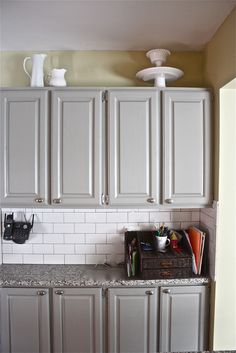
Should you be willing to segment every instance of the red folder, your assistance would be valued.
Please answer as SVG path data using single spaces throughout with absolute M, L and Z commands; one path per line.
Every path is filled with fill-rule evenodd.
M 188 230 L 189 238 L 192 248 L 195 258 L 197 270 L 197 274 L 199 272 L 200 260 L 201 252 L 202 236 L 202 232 L 196 228 L 194 227 L 189 227 Z

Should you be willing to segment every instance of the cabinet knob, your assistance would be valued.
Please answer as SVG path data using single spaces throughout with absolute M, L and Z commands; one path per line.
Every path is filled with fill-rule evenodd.
M 163 293 L 168 294 L 172 293 L 171 292 L 171 290 L 169 289 L 165 289 L 164 288 Z
M 43 290 L 39 291 L 37 291 L 37 295 L 39 296 L 43 296 L 46 295 L 47 292 Z
M 42 198 L 37 198 L 36 197 L 35 202 L 39 203 L 43 203 L 44 201 L 44 199 Z
M 154 293 L 154 291 L 152 290 L 147 290 L 145 293 L 148 295 L 153 295 Z
M 169 204 L 173 204 L 174 202 L 174 200 L 170 198 L 168 199 L 166 199 L 165 202 Z
M 58 204 L 62 203 L 62 200 L 59 198 L 55 199 L 53 199 L 53 203 Z
M 149 198 L 148 197 L 147 202 L 152 203 L 152 204 L 156 202 L 155 198 Z
M 59 295 L 63 295 L 64 293 L 64 291 L 62 290 L 59 290 L 55 291 L 55 294 Z

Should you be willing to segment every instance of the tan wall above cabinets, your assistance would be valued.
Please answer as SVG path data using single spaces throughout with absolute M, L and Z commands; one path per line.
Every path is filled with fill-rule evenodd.
M 144 51 L 51 51 L 46 53 L 47 55 L 44 66 L 46 75 L 54 68 L 63 68 L 67 69 L 66 78 L 68 86 L 153 86 L 153 82 L 149 83 L 144 82 L 135 78 L 136 73 L 140 70 L 152 66 Z M 203 52 L 173 52 L 170 58 L 168 58 L 166 65 L 175 67 L 184 71 L 184 76 L 180 79 L 171 83 L 170 86 L 203 87 Z M 3 87 L 22 87 L 29 86 L 29 79 L 25 73 L 22 65 L 24 58 L 33 54 L 33 52 L 26 52 L 1 52 L 0 60 L 1 66 L 0 85 Z

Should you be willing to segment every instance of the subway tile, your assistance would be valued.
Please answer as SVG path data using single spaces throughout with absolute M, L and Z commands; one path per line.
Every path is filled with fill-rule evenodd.
M 13 264 L 15 263 L 22 264 L 23 262 L 23 256 L 19 254 L 3 254 L 3 263 Z
M 117 209 L 103 208 L 101 209 L 96 209 L 95 211 L 98 213 L 102 212 L 111 213 L 117 212 Z
M 74 224 L 69 224 L 71 223 L 66 224 L 62 223 L 56 223 L 58 224 L 54 224 L 54 233 L 74 233 Z
M 143 222 L 149 222 L 149 212 L 131 212 L 129 213 L 128 214 L 128 221 L 131 222 L 138 222 L 136 223 Z
M 107 234 L 107 243 L 122 243 L 123 245 L 124 239 L 124 235 L 122 234 Z
M 91 213 L 94 213 L 95 211 L 95 209 L 92 209 L 88 208 L 86 209 L 75 209 L 74 212 Z M 105 211 L 103 210 L 102 210 L 103 212 Z
M 75 252 L 75 246 L 71 244 L 54 244 L 54 254 L 74 254 Z
M 192 213 L 191 220 L 195 222 L 197 221 L 198 223 L 200 220 L 200 212 L 196 211 L 195 211 L 193 212 Z
M 59 208 L 61 207 L 52 209 L 52 212 L 59 213 L 63 213 L 72 212 L 73 210 L 69 208 Z
M 85 219 L 87 223 L 102 223 L 106 222 L 106 220 L 107 214 L 105 213 L 86 213 L 86 215 Z
M 85 243 L 85 235 L 83 234 L 64 234 L 64 241 L 66 244 L 73 243 L 73 244 L 80 243 Z
M 100 264 L 104 264 L 107 260 L 105 255 L 86 255 L 86 261 L 85 259 L 86 264 L 95 264 L 93 265 Z
M 118 213 L 108 213 L 107 216 L 107 222 L 113 223 L 126 222 L 128 221 L 128 214 L 124 212 L 118 212 L 120 213 L 116 212 Z
M 65 255 L 65 264 L 85 264 L 85 255 Z
M 30 244 L 13 244 L 13 253 L 18 254 L 25 254 L 29 253 L 32 254 L 32 245 Z
M 84 213 L 81 213 L 78 212 L 74 213 L 65 213 L 64 216 L 64 222 L 67 223 L 83 223 L 85 218 L 85 217 Z
M 43 213 L 43 222 L 46 223 L 52 223 L 63 222 L 63 215 L 64 217 L 63 213 L 55 213 L 49 212 L 51 213 Z
M 43 236 L 42 234 L 38 234 L 30 233 L 29 238 L 27 241 L 28 245 L 30 242 L 30 244 L 37 243 L 42 243 L 43 241 Z
M 171 220 L 171 212 L 150 212 L 150 222 L 152 223 L 161 222 L 159 223 L 170 222 Z
M 123 244 L 97 244 L 96 247 L 96 253 L 99 254 L 116 254 L 123 253 Z
M 115 266 L 124 262 L 124 254 L 108 254 L 110 255 L 106 255 L 107 259 L 107 263 Z
M 13 253 L 13 244 L 8 244 L 4 243 L 3 245 L 2 243 L 2 253 L 6 254 L 10 254 Z
M 44 260 L 43 255 L 35 254 L 26 254 L 24 255 L 23 256 L 23 263 L 26 264 L 43 264 L 44 262 Z
M 43 243 L 47 244 L 50 243 L 64 243 L 64 235 L 62 234 L 44 234 L 43 237 Z
M 41 212 L 31 211 L 33 212 L 26 212 L 26 219 L 31 222 L 32 218 L 33 213 L 34 215 L 34 223 L 39 223 L 43 221 L 43 213 Z
M 88 244 L 90 245 L 82 245 L 84 244 L 77 245 L 76 243 L 75 248 L 75 253 L 78 254 L 94 254 L 96 253 L 95 249 L 95 245 L 93 244 L 94 245 Z
M 96 233 L 116 233 L 117 227 L 116 223 L 105 223 L 101 224 L 96 224 Z
M 75 224 L 75 233 L 95 233 L 95 224 L 91 223 L 77 223 L 79 224 Z
M 86 234 L 86 243 L 92 243 L 90 244 L 101 243 L 106 243 L 106 234 Z
M 46 254 L 53 254 L 53 245 L 51 244 L 33 244 L 33 253 Z
M 172 212 L 170 213 L 171 219 L 172 222 L 179 221 L 185 221 L 187 222 L 192 220 L 192 212 L 187 212 L 187 211 L 185 212 Z
M 43 234 L 46 233 L 53 233 L 53 224 L 51 223 L 35 223 L 32 230 L 33 233 Z
M 64 255 L 44 255 L 44 264 L 64 264 L 65 262 L 65 260 Z

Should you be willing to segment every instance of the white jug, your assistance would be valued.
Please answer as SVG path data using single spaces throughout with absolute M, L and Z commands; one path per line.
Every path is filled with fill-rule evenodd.
M 46 54 L 35 54 L 31 57 L 27 57 L 24 59 L 23 66 L 25 72 L 29 77 L 31 81 L 30 82 L 30 86 L 33 87 L 44 87 L 44 76 L 43 67 L 44 61 L 47 56 Z M 26 69 L 26 63 L 30 58 L 32 61 L 32 75 L 30 75 Z
M 49 75 L 50 76 L 49 85 L 52 86 L 62 87 L 66 86 L 66 81 L 64 77 L 66 70 L 64 69 L 53 69 Z

